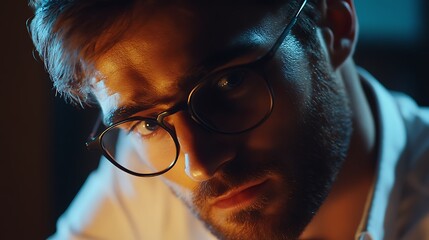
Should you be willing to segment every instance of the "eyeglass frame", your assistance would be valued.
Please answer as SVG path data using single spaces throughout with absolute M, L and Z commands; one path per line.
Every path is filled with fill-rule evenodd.
M 274 105 L 274 93 L 271 85 L 268 81 L 264 73 L 264 78 L 263 78 L 267 85 L 270 93 L 270 108 L 263 118 L 253 126 L 243 130 L 235 132 L 229 132 L 221 131 L 212 127 L 196 114 L 192 106 L 191 101 L 193 94 L 205 81 L 201 81 L 189 92 L 187 101 L 181 102 L 166 110 L 161 112 L 154 118 L 136 116 L 127 118 L 111 125 L 101 132 L 100 134 L 96 135 L 96 131 L 101 123 L 101 117 L 98 119 L 94 128 L 85 144 L 88 150 L 92 150 L 101 151 L 104 156 L 115 166 L 121 170 L 129 174 L 140 177 L 152 177 L 161 175 L 167 172 L 173 168 L 177 162 L 180 152 L 180 145 L 175 131 L 164 123 L 164 118 L 180 111 L 188 111 L 192 119 L 200 125 L 210 131 L 223 134 L 239 134 L 249 131 L 258 127 L 271 115 Z M 118 163 L 105 149 L 102 142 L 104 135 L 112 129 L 121 124 L 136 120 L 145 120 L 155 121 L 161 127 L 168 132 L 173 140 L 176 147 L 176 157 L 166 169 L 153 173 L 140 173 L 132 171 Z M 216 75 L 217 73 L 237 68 L 245 68 L 254 69 L 259 66 L 263 65 L 267 62 L 272 59 L 279 48 L 292 28 L 296 23 L 300 15 L 308 0 L 303 0 L 298 10 L 290 21 L 286 26 L 271 48 L 266 54 L 251 62 L 237 65 L 215 71 L 208 74 L 201 79 L 209 79 L 211 75 Z

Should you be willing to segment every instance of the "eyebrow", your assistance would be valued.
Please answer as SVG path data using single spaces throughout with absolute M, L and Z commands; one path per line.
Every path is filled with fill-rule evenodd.
M 165 98 L 167 99 L 160 100 L 156 100 L 150 101 L 150 100 L 142 102 L 134 103 L 132 105 L 124 106 L 118 108 L 105 114 L 104 118 L 103 119 L 103 123 L 107 126 L 109 126 L 126 119 L 140 112 L 151 109 L 159 105 L 160 104 L 164 104 L 170 102 L 171 102 L 171 98 Z
M 145 110 L 150 108 L 150 105 L 146 105 L 143 108 L 144 104 L 140 106 L 127 106 L 121 107 L 110 112 L 106 114 L 105 115 L 103 119 L 103 123 L 107 126 L 113 125 L 115 123 L 130 117 L 131 116 L 137 113 Z
M 190 84 L 195 84 L 200 81 L 205 76 L 216 70 L 220 70 L 222 66 L 233 60 L 251 53 L 260 47 L 260 44 L 254 41 L 247 41 L 249 42 L 235 44 L 221 51 L 217 51 L 212 55 L 204 59 L 200 63 L 188 70 L 186 74 L 177 81 L 184 84 L 179 84 L 179 87 L 187 89 L 186 86 Z M 171 103 L 172 97 L 167 98 L 147 100 L 118 108 L 105 114 L 102 122 L 107 126 L 113 125 L 113 124 L 126 119 L 137 113 L 153 108 L 164 103 Z

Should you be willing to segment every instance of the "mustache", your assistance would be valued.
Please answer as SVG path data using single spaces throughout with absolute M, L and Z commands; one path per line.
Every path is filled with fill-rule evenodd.
M 260 180 L 274 174 L 279 172 L 279 168 L 278 164 L 274 164 L 274 160 L 268 161 L 247 161 L 242 158 L 238 159 L 236 158 L 225 164 L 217 171 L 213 177 L 199 184 L 194 190 L 195 201 L 204 201 L 211 198 L 215 198 L 225 194 L 232 189 L 236 188 L 250 181 Z

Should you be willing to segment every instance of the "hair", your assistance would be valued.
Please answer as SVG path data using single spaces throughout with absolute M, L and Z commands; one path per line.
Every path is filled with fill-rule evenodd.
M 93 103 L 94 99 L 91 93 L 89 79 L 94 77 L 95 72 L 93 68 L 94 60 L 118 42 L 121 36 L 128 28 L 131 20 L 128 16 L 137 0 L 30 0 L 29 4 L 34 10 L 34 17 L 28 21 L 28 28 L 37 52 L 44 63 L 45 67 L 51 78 L 55 90 L 69 102 L 83 106 Z M 310 0 L 305 9 L 299 23 L 300 27 L 293 30 L 298 37 L 307 46 L 315 41 L 310 37 L 314 35 L 314 25 L 318 20 L 319 13 L 314 8 L 316 0 Z M 308 50 L 315 48 L 310 46 Z
M 43 61 L 46 69 L 50 76 L 57 92 L 71 102 L 80 104 L 92 102 L 88 81 L 92 76 L 92 71 L 91 63 L 95 58 L 115 44 L 122 32 L 126 30 L 129 24 L 128 20 L 125 16 L 131 9 L 133 2 L 132 0 L 38 0 L 29 2 L 34 9 L 35 14 L 29 23 L 28 27 L 36 50 Z M 100 37 L 107 34 L 108 38 Z

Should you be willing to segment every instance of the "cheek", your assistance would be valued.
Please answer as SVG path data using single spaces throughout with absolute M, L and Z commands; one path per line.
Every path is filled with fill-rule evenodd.
M 251 132 L 250 136 L 247 143 L 248 148 L 259 151 L 268 152 L 275 151 L 275 149 L 280 149 L 286 146 L 289 147 L 294 138 L 296 134 L 298 120 L 296 107 L 288 102 L 285 102 L 280 104 L 276 104 L 274 109 L 271 115 L 267 121 L 259 127 Z M 279 97 L 275 99 L 279 101 Z
M 192 181 L 187 176 L 184 171 L 184 166 L 181 165 L 179 166 L 176 165 L 175 167 L 166 173 L 158 177 L 172 190 L 172 191 L 178 198 L 183 200 L 188 206 L 192 206 L 193 190 L 197 188 L 197 183 Z M 180 165 L 180 162 L 176 163 Z
M 197 182 L 191 180 L 185 171 L 185 162 L 183 154 L 181 154 L 178 159 L 175 166 L 169 171 L 161 176 L 169 185 L 174 186 L 179 189 L 179 188 L 183 190 L 183 189 L 192 190 L 198 185 Z
M 254 137 L 251 138 L 249 144 L 254 148 L 265 150 L 276 147 L 290 146 L 300 131 L 299 126 L 307 111 L 308 102 L 311 101 L 312 85 L 312 77 L 309 65 L 309 61 L 303 56 L 301 52 L 296 51 L 293 58 L 274 59 L 272 63 L 266 68 L 266 75 L 274 90 L 274 108 L 272 113 L 265 123 L 253 131 Z

